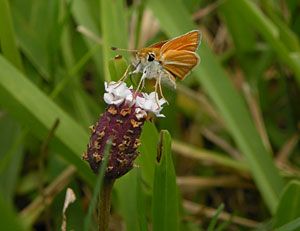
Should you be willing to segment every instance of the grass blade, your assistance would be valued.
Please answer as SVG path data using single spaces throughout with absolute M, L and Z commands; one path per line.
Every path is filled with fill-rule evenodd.
M 153 189 L 153 208 L 152 212 L 153 216 L 153 231 L 166 230 L 172 230 L 174 231 L 179 230 L 179 201 L 178 191 L 176 183 L 176 178 L 175 171 L 172 160 L 171 147 L 171 138 L 169 134 L 166 130 L 162 130 L 160 134 L 160 138 L 157 157 L 157 163 L 155 169 L 155 175 Z
M 298 217 L 298 218 L 290 222 L 289 223 L 282 226 L 277 229 L 273 230 L 276 231 L 296 231 L 300 229 L 300 217 Z
M 158 141 L 158 133 L 156 128 L 154 124 L 149 122 L 145 122 L 143 130 L 141 136 L 142 144 L 140 148 L 139 149 L 141 153 L 142 154 L 138 157 L 137 162 L 142 168 L 142 178 L 145 184 L 146 184 L 150 191 L 152 191 L 154 176 L 155 167 L 156 155 L 157 150 L 156 145 Z
M 107 64 L 107 60 L 109 60 L 115 56 L 115 52 L 111 50 L 112 46 L 116 47 L 127 48 L 127 37 L 128 39 L 127 30 L 127 26 L 126 9 L 124 6 L 124 0 L 118 1 L 104 0 L 100 0 L 100 9 L 102 34 L 103 44 L 103 54 L 104 62 L 105 70 L 104 68 L 105 80 L 107 81 L 111 80 L 108 69 Z M 119 79 L 117 79 L 111 79 L 115 81 Z
M 20 70 L 23 71 L 23 67 L 21 59 L 16 43 L 13 26 L 12 17 L 11 15 L 9 1 L 7 0 L 0 0 L 0 42 L 2 52 L 4 56 Z
M 221 204 L 218 208 L 211 221 L 210 222 L 210 223 L 207 230 L 210 231 L 214 231 L 215 229 L 215 227 L 217 223 L 218 218 L 220 214 L 224 209 L 224 204 Z
M 38 137 L 42 139 L 46 136 L 52 125 L 57 118 L 60 120 L 60 125 L 56 131 L 53 143 L 53 147 L 57 148 L 58 153 L 65 159 L 77 167 L 80 175 L 84 177 L 90 184 L 93 184 L 94 178 L 88 166 L 81 159 L 81 155 L 85 149 L 88 141 L 88 135 L 86 131 L 43 93 L 0 55 L 0 104 L 18 119 L 19 122 L 24 125 L 31 128 L 31 131 Z
M 23 153 L 23 141 L 25 136 L 25 132 L 20 130 L 20 126 L 16 124 L 17 123 L 7 116 L 1 117 L 0 124 L 1 129 L 0 134 L 0 148 L 1 146 L 0 155 L 0 191 L 2 194 L 5 201 L 13 202 L 13 198 L 15 193 L 15 189 L 18 181 L 22 163 L 24 151 Z
M 94 20 L 94 19 L 91 14 L 90 9 L 93 8 L 89 5 L 92 1 L 77 0 L 72 2 L 72 14 L 76 21 L 78 25 L 82 26 L 86 28 L 94 34 L 100 38 L 100 31 L 99 26 L 100 28 L 98 21 Z M 102 76 L 103 72 L 103 66 L 102 62 L 103 58 L 101 54 L 101 52 L 97 52 L 93 54 L 93 60 L 96 65 L 96 68 L 99 76 Z M 82 36 L 89 50 L 93 50 L 96 44 L 88 38 L 84 36 Z
M 300 216 L 300 182 L 298 181 L 291 181 L 286 187 L 284 191 L 283 192 L 278 205 L 277 211 L 274 218 L 274 228 L 277 228 L 284 225 L 285 224 Z
M 118 208 L 119 212 L 122 216 L 125 222 L 126 228 L 126 230 L 135 231 L 139 231 L 139 216 L 138 212 L 137 195 L 137 169 L 132 169 L 132 170 L 128 172 L 128 173 L 117 180 L 115 184 L 115 188 L 117 192 L 118 202 Z
M 20 220 L 18 219 L 17 215 L 13 210 L 2 197 L 2 195 L 0 195 L 0 208 L 1 214 L 0 218 L 1 228 L 5 230 L 10 230 L 19 231 L 26 230 L 22 225 Z
M 144 186 L 142 177 L 141 170 L 139 169 L 137 169 L 137 187 L 136 185 L 137 193 L 137 206 L 138 220 L 140 231 L 147 231 L 147 225 L 146 210 L 147 212 L 146 205 L 146 195 L 143 186 Z

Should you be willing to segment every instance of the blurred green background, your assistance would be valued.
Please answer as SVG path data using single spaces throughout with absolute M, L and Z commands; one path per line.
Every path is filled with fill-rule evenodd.
M 139 48 L 183 34 L 194 29 L 199 29 L 203 37 L 198 52 L 202 60 L 198 67 L 183 81 L 178 83 L 176 90 L 163 87 L 166 97 L 170 104 L 164 107 L 163 113 L 166 117 L 144 125 L 137 167 L 116 182 L 113 192 L 112 211 L 110 230 L 296 230 L 300 230 L 300 158 L 299 154 L 300 82 L 300 3 L 296 0 L 221 0 L 217 1 L 199 0 L 87 0 L 0 0 L 0 230 L 60 230 L 63 218 L 62 211 L 67 187 L 72 188 L 77 198 L 66 212 L 67 230 L 82 230 L 97 178 L 81 158 L 89 139 L 89 126 L 94 123 L 106 107 L 103 99 L 104 81 L 116 80 L 121 77 L 124 66 L 111 60 L 119 53 L 130 63 L 133 57 L 126 53 L 110 50 L 111 46 L 123 48 Z M 156 160 L 157 145 L 161 128 L 168 130 L 172 137 L 166 136 L 164 158 L 160 164 Z M 88 230 L 96 230 L 96 220 L 92 219 Z M 128 79 L 128 83 L 135 84 L 137 79 Z M 147 89 L 152 89 L 152 82 L 147 82 Z

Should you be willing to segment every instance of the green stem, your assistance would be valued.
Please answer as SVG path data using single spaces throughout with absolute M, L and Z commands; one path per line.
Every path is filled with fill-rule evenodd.
M 98 230 L 101 231 L 107 231 L 108 229 L 110 215 L 111 201 L 112 187 L 113 189 L 114 180 L 106 179 L 104 179 L 103 185 L 101 191 L 99 195 L 98 208 Z

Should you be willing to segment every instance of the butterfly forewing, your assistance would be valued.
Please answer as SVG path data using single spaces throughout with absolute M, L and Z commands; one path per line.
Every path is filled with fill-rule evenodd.
M 183 35 L 175 38 L 164 43 L 161 48 L 161 53 L 163 53 L 169 50 L 185 50 L 195 52 L 197 49 L 199 45 L 201 39 L 201 35 L 199 31 L 198 30 L 194 30 Z
M 194 67 L 196 67 L 200 60 L 200 57 L 195 53 L 190 51 L 182 50 L 170 50 L 166 52 L 165 52 L 162 57 L 164 61 L 162 62 L 163 68 L 173 75 L 175 77 L 180 79 L 181 80 L 185 78 L 190 72 Z
M 161 41 L 151 45 L 151 46 L 148 47 L 150 48 L 161 48 L 165 43 L 169 41 L 170 40 L 163 40 L 165 41 Z

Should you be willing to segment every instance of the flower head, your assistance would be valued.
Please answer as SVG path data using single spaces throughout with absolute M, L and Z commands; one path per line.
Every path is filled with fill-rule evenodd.
M 135 93 L 131 86 L 128 88 L 124 82 L 118 83 L 112 82 L 110 83 L 105 83 L 105 89 L 104 100 L 108 105 L 105 111 L 100 117 L 97 123 L 92 128 L 92 134 L 87 148 L 87 152 L 84 154 L 83 158 L 89 162 L 90 166 L 95 173 L 99 172 L 104 156 L 104 150 L 107 143 L 110 139 L 112 142 L 108 164 L 105 175 L 108 178 L 115 179 L 127 173 L 133 166 L 134 161 L 138 155 L 137 147 L 141 144 L 139 138 L 145 121 L 149 112 L 153 113 L 158 117 L 165 117 L 161 113 L 163 103 L 167 102 L 163 99 L 158 99 L 157 93 L 153 92 L 149 94 L 143 93 Z
M 117 83 L 115 82 L 111 82 L 109 83 L 105 82 L 105 90 L 107 91 L 104 95 L 104 100 L 107 104 L 111 104 L 119 106 L 119 105 L 124 102 L 132 107 L 134 104 L 137 110 L 136 112 L 140 114 L 147 115 L 147 112 L 150 112 L 156 115 L 156 117 L 166 117 L 160 113 L 163 108 L 162 105 L 168 102 L 163 98 L 159 100 L 157 92 L 151 92 L 150 94 L 144 93 L 137 93 L 133 91 L 132 86 L 128 88 L 124 82 Z

